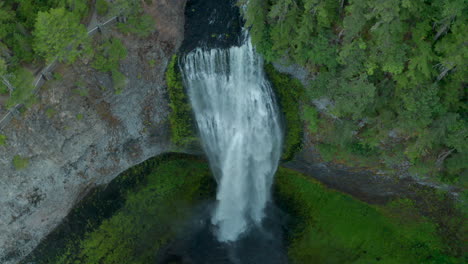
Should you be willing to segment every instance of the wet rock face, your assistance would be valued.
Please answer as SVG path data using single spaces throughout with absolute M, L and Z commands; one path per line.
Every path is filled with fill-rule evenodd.
M 116 94 L 112 87 L 112 81 L 109 74 L 97 72 L 84 62 L 79 62 L 71 66 L 61 66 L 57 71 L 63 76 L 63 80 L 49 82 L 38 95 L 38 103 L 10 123 L 1 133 L 8 137 L 7 145 L 0 146 L 0 263 L 16 263 L 27 254 L 52 230 L 59 224 L 73 206 L 91 189 L 95 186 L 108 183 L 122 171 L 151 157 L 170 150 L 169 125 L 167 118 L 169 110 L 164 78 L 164 72 L 169 59 L 176 51 L 182 42 L 184 29 L 184 14 L 185 0 L 154 0 L 152 4 L 146 6 L 144 10 L 154 17 L 156 22 L 156 32 L 147 38 L 141 39 L 112 30 L 105 31 L 103 36 L 112 35 L 122 40 L 128 51 L 128 56 L 121 62 L 120 70 L 127 78 L 127 85 L 120 94 Z M 28 160 L 27 168 L 19 170 L 12 164 L 15 154 Z M 85 90 L 84 94 L 76 90 Z M 148 62 L 154 60 L 155 64 Z

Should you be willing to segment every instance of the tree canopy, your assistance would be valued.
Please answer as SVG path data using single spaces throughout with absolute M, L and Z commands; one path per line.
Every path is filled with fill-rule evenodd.
M 415 173 L 421 176 L 429 174 L 454 181 L 464 181 L 468 164 L 463 169 L 447 170 L 448 163 L 439 162 L 467 153 L 460 153 L 468 144 L 466 90 L 467 70 L 467 22 L 468 0 L 417 1 L 401 0 L 388 1 L 362 0 L 339 1 L 335 0 L 250 0 L 245 16 L 251 30 L 252 40 L 267 61 L 285 60 L 305 67 L 314 78 L 307 90 L 309 97 L 303 101 L 308 106 L 314 101 L 323 98 L 332 99 L 327 111 L 337 119 L 321 118 L 337 124 L 319 131 L 317 136 L 326 144 L 339 146 L 332 135 L 344 132 L 338 126 L 347 120 L 360 125 L 348 131 L 352 135 L 346 148 L 350 151 L 355 144 L 375 147 L 381 162 L 393 167 L 408 161 L 415 167 L 425 167 L 424 173 Z M 405 154 L 403 158 L 396 159 L 396 153 L 401 151 Z
M 55 8 L 45 12 L 39 12 L 37 18 L 35 29 L 33 33 L 34 37 L 34 49 L 38 55 L 43 56 L 48 62 L 56 58 L 60 61 L 74 61 L 83 51 L 88 44 L 89 40 L 85 26 L 79 23 L 78 18 L 72 13 L 62 8 Z

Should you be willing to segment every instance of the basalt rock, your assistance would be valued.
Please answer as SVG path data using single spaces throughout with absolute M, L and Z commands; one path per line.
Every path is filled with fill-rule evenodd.
M 0 146 L 0 263 L 10 264 L 18 262 L 61 222 L 75 204 L 79 201 L 95 186 L 108 183 L 121 172 L 149 158 L 171 149 L 168 118 L 169 108 L 165 86 L 164 73 L 168 61 L 182 43 L 184 32 L 184 16 L 185 0 L 154 0 L 149 4 L 145 1 L 145 11 L 155 19 L 157 30 L 147 38 L 139 38 L 133 35 L 123 35 L 115 30 L 105 30 L 100 37 L 111 35 L 122 40 L 128 51 L 128 55 L 120 64 L 120 71 L 128 78 L 122 93 L 114 92 L 111 75 L 94 70 L 87 61 L 81 61 L 69 66 L 60 66 L 56 71 L 63 76 L 63 80 L 49 81 L 39 93 L 37 103 L 20 116 L 16 117 L 1 133 L 8 137 L 7 145 Z M 27 168 L 19 169 L 13 162 L 15 155 L 27 161 Z

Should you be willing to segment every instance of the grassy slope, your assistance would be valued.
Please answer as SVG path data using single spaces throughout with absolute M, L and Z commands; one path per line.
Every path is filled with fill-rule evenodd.
M 382 207 L 372 206 L 354 199 L 347 195 L 328 189 L 316 181 L 306 176 L 288 169 L 280 168 L 277 174 L 275 190 L 280 205 L 294 217 L 293 228 L 290 235 L 290 242 L 288 253 L 293 263 L 386 263 L 390 264 L 411 263 L 461 263 L 462 260 L 445 255 L 446 245 L 437 234 L 436 224 L 418 214 L 410 200 L 402 200 Z

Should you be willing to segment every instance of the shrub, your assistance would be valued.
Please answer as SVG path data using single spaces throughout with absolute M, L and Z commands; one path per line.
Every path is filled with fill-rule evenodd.
M 316 109 L 312 106 L 306 105 L 304 107 L 304 111 L 303 115 L 304 119 L 308 124 L 308 129 L 309 127 L 310 132 L 315 133 L 318 131 L 318 113 Z
M 92 66 L 96 69 L 102 72 L 110 72 L 118 70 L 119 66 L 120 60 L 124 59 L 127 55 L 127 50 L 121 40 L 114 37 L 112 37 L 100 45 L 97 49 Z
M 49 118 L 53 118 L 55 115 L 57 111 L 56 110 L 52 108 L 48 108 L 45 113 L 47 114 L 45 115 Z
M 172 140 L 176 145 L 181 146 L 194 141 L 194 124 L 193 122 L 191 106 L 189 102 L 183 85 L 181 73 L 179 71 L 178 67 L 177 56 L 173 56 L 168 66 L 166 73 L 166 82 L 169 95 L 171 111 L 169 118 L 171 126 L 171 136 Z
M 150 35 L 154 30 L 155 28 L 155 24 L 154 19 L 150 16 L 146 14 L 143 15 L 137 14 L 129 17 L 127 23 L 119 23 L 117 26 L 120 31 L 124 33 L 131 33 L 136 35 L 140 37 L 146 37 Z
M 293 158 L 294 154 L 300 150 L 302 146 L 302 123 L 300 113 L 300 102 L 304 92 L 302 84 L 297 80 L 286 74 L 280 73 L 270 64 L 265 65 L 265 69 L 268 79 L 271 81 L 273 89 L 279 102 L 280 108 L 285 120 L 286 126 L 286 131 L 283 155 L 282 156 L 282 160 L 289 160 Z
M 59 81 L 63 80 L 63 76 L 59 73 L 58 72 L 54 72 L 53 75 L 53 79 Z
M 79 89 L 74 89 L 73 92 L 78 95 L 81 96 L 88 96 L 89 92 L 88 94 L 88 89 L 86 88 L 77 88 Z
M 13 159 L 13 166 L 14 166 L 16 170 L 20 170 L 24 169 L 29 166 L 29 162 L 28 158 L 24 158 L 19 155 L 15 155 Z
M 7 87 L 0 81 L 0 95 L 4 95 L 9 93 L 9 91 Z
M 10 81 L 15 88 L 12 94 L 7 103 L 8 108 L 15 106 L 17 104 L 29 104 L 34 99 L 34 95 L 33 76 L 31 72 L 23 68 L 20 68 L 14 72 L 12 77 Z
M 7 138 L 5 135 L 1 134 L 0 135 L 0 146 L 2 146 L 6 144 Z
M 126 77 L 120 71 L 116 70 L 115 70 L 113 71 L 112 72 L 112 77 L 113 85 L 115 92 L 115 94 L 121 94 L 126 85 Z
M 109 5 L 107 1 L 105 0 L 97 0 L 96 3 L 96 8 L 98 15 L 103 16 L 107 14 L 109 10 Z

